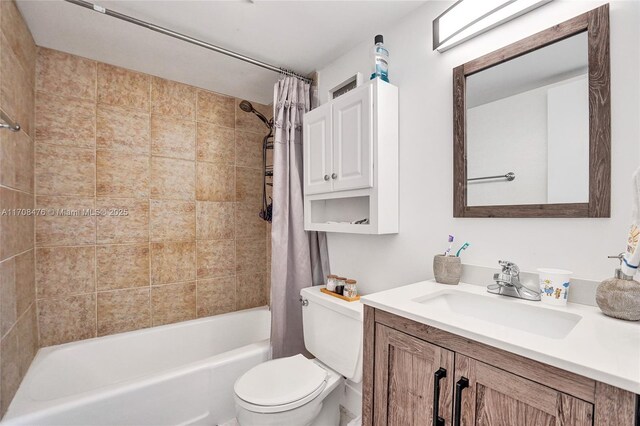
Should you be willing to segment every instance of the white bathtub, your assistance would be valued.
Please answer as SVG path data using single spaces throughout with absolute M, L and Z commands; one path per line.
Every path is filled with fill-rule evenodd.
M 235 417 L 233 386 L 237 378 L 252 367 L 268 359 L 270 324 L 270 314 L 267 308 L 256 308 L 197 320 L 44 348 L 38 352 L 3 420 L 1 425 L 137 425 L 214 425 Z

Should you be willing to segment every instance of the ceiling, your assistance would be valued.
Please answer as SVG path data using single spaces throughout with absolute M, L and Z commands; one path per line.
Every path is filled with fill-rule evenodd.
M 544 86 L 566 80 L 588 72 L 588 48 L 587 33 L 583 32 L 565 39 L 472 75 L 466 78 L 466 100 L 467 108 L 471 108 Z
M 320 68 L 422 5 L 425 1 L 325 1 L 217 0 L 201 1 L 178 0 L 168 1 L 94 0 L 101 6 L 237 52 L 256 59 L 306 75 Z M 18 5 L 38 45 L 63 51 L 222 93 L 263 103 L 271 103 L 273 86 L 278 74 L 208 50 L 60 0 L 17 0 Z

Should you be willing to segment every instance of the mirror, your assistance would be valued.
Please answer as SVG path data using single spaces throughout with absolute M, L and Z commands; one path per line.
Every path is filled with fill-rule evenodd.
M 455 217 L 609 217 L 610 130 L 608 34 L 600 30 L 608 27 L 608 9 L 604 6 L 550 29 L 463 65 L 454 70 L 454 179 L 455 200 L 454 213 Z

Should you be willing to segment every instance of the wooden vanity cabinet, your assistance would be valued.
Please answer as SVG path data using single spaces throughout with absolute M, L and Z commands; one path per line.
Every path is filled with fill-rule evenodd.
M 364 333 L 363 426 L 422 426 L 426 425 L 441 426 L 457 425 L 516 426 L 560 425 L 571 426 L 640 426 L 638 414 L 640 403 L 637 395 L 594 380 L 467 339 L 390 313 L 365 306 Z
M 452 394 L 446 390 L 451 388 L 453 381 L 452 374 L 454 363 L 454 353 L 445 349 L 385 326 L 378 326 L 375 331 L 376 335 L 375 357 L 376 361 L 375 381 L 378 385 L 374 396 L 375 406 L 379 408 L 374 414 L 374 423 L 392 426 L 411 425 L 426 425 L 432 423 L 434 414 L 433 407 L 438 404 L 443 421 L 450 425 L 451 419 Z
M 593 404 L 587 402 L 532 381 L 468 357 L 457 354 L 455 361 L 455 399 L 460 401 L 460 407 L 456 404 L 454 416 L 459 419 L 459 424 L 464 426 L 479 425 L 498 425 L 502 426 L 523 425 L 593 425 Z

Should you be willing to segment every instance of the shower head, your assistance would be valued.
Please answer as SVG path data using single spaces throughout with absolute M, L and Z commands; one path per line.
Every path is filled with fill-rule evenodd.
M 253 113 L 262 121 L 263 121 L 268 128 L 271 129 L 272 125 L 271 126 L 270 122 L 263 114 L 256 110 L 250 102 L 246 100 L 242 100 L 239 105 L 240 109 L 245 112 L 249 113 Z
M 242 102 L 241 100 L 239 107 L 245 112 L 253 112 L 254 109 L 252 105 L 249 101 L 243 100 Z

